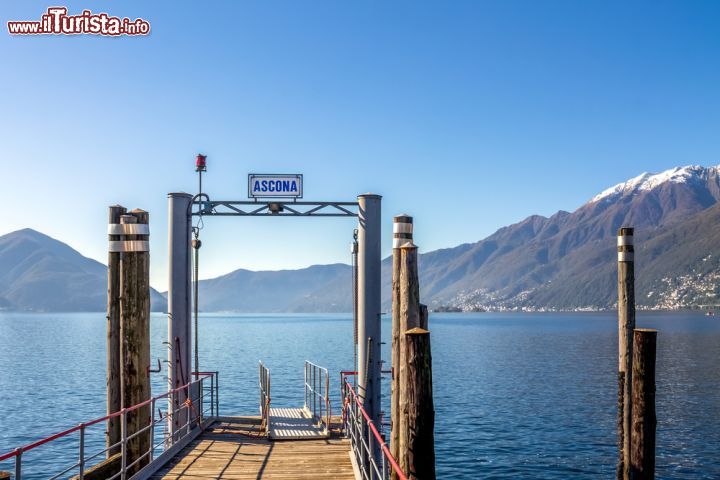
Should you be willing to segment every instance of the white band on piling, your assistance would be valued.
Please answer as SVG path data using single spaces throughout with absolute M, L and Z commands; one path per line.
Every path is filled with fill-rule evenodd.
M 413 232 L 413 224 L 411 223 L 394 223 L 393 226 L 393 233 L 408 233 L 412 234 Z
M 408 242 L 412 242 L 412 233 L 395 233 L 393 236 L 393 248 L 399 248 L 403 245 Z
M 621 236 L 617 236 L 617 245 L 620 246 L 634 245 L 633 236 L 631 235 L 625 235 Z
M 634 252 L 633 252 L 621 251 L 623 252 L 618 252 L 618 261 L 621 262 L 630 261 L 634 261 Z
M 131 240 L 127 240 L 125 241 L 109 241 L 109 252 L 149 252 L 149 241 Z
M 150 233 L 148 224 L 108 224 L 108 235 L 149 235 Z
M 413 235 L 413 218 L 407 215 L 400 215 L 393 218 L 393 249 L 397 249 L 403 246 L 408 242 L 412 243 Z

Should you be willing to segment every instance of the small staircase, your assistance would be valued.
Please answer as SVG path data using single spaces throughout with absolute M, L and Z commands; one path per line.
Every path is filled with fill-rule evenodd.
M 259 373 L 260 397 L 260 410 L 267 437 L 271 440 L 316 440 L 330 437 L 330 419 L 329 382 L 327 369 L 305 361 L 305 395 L 304 406 L 300 408 L 270 407 L 270 370 L 260 362 Z

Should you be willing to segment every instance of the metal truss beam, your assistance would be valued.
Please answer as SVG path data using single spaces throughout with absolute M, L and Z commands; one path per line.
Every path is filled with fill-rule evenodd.
M 332 202 L 284 201 L 280 200 L 274 201 L 206 201 L 194 200 L 192 211 L 193 216 L 262 216 L 323 217 L 358 217 L 358 202 Z

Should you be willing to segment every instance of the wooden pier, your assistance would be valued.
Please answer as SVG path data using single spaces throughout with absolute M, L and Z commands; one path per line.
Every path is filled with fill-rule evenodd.
M 109 237 L 107 414 L 0 455 L 0 461 L 14 461 L 15 480 L 23 479 L 23 454 L 54 441 L 76 442 L 77 450 L 52 478 L 141 480 L 156 479 L 326 479 L 431 480 L 435 479 L 433 429 L 432 376 L 427 311 L 420 303 L 417 276 L 417 248 L 409 241 L 400 246 L 409 267 L 393 274 L 403 302 L 392 301 L 403 331 L 393 324 L 393 338 L 401 340 L 401 351 L 408 355 L 393 356 L 393 370 L 400 376 L 393 389 L 395 412 L 402 419 L 391 426 L 400 442 L 386 438 L 381 407 L 381 375 L 393 372 L 383 370 L 381 357 L 380 272 L 380 195 L 361 194 L 355 202 L 268 202 L 261 208 L 256 201 L 210 202 L 207 194 L 170 193 L 169 198 L 170 281 L 168 290 L 167 391 L 151 398 L 150 381 L 151 366 L 149 326 L 148 213 L 138 210 L 128 213 L 119 205 L 110 208 L 108 232 Z M 198 371 L 191 371 L 190 307 L 197 304 L 197 290 L 191 303 L 192 270 L 197 279 L 197 262 L 192 269 L 190 246 L 199 247 L 198 229 L 192 227 L 191 218 L 214 215 L 347 217 L 357 219 L 354 293 L 357 356 L 353 370 L 341 371 L 341 405 L 331 406 L 329 370 L 305 360 L 303 401 L 295 406 L 279 407 L 272 403 L 270 370 L 259 362 L 259 416 L 219 417 L 219 371 Z M 97 448 L 97 441 L 86 439 L 89 434 L 106 436 L 103 450 L 89 452 L 87 447 Z M 410 239 L 411 228 L 405 225 L 397 238 Z M 390 443 L 398 443 L 400 462 L 391 454 Z M 342 411 L 342 420 L 331 415 Z
M 269 441 L 261 429 L 261 417 L 221 417 L 150 478 L 155 480 L 226 479 L 240 480 L 275 479 L 342 479 L 352 480 L 356 478 L 351 460 L 349 440 L 342 437 L 339 431 L 339 419 L 334 419 L 330 437 L 325 439 Z

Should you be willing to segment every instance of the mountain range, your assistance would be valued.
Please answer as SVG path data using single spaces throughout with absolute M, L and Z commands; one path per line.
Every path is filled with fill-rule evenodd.
M 657 174 L 646 173 L 604 191 L 573 212 L 560 211 L 548 218 L 535 215 L 500 230 L 480 241 L 419 255 L 421 297 L 432 309 L 469 310 L 595 310 L 612 308 L 616 301 L 616 234 L 620 226 L 635 226 L 637 303 L 640 308 L 674 309 L 716 303 L 720 294 L 720 237 L 714 231 L 720 224 L 720 168 L 688 166 L 676 168 Z M 292 271 L 262 272 L 237 271 L 215 279 L 200 282 L 200 308 L 207 311 L 351 311 L 350 266 L 337 264 Z M 383 309 L 390 309 L 391 260 L 387 257 L 382 263 Z
M 715 281 L 720 270 L 720 238 L 716 234 L 720 212 L 720 179 L 718 167 L 689 166 L 669 170 L 655 175 L 646 173 L 604 191 L 572 213 L 560 211 L 550 217 L 534 216 L 499 230 L 480 242 L 428 253 L 420 257 L 422 298 L 429 299 L 430 305 L 449 305 L 464 309 L 598 309 L 611 308 L 616 302 L 616 235 L 620 226 L 635 227 L 636 261 L 636 296 L 638 305 L 645 308 L 678 308 L 717 302 L 718 289 Z
M 421 299 L 433 309 L 474 310 L 572 310 L 612 308 L 616 301 L 616 230 L 621 226 L 635 226 L 636 262 L 636 295 L 638 307 L 672 309 L 717 304 L 720 293 L 720 237 L 715 233 L 720 221 L 720 167 L 689 166 L 674 168 L 658 174 L 644 174 L 603 191 L 573 212 L 560 211 L 549 217 L 535 215 L 501 229 L 479 242 L 424 253 L 419 256 Z M 84 257 L 68 246 L 32 230 L 23 230 L 0 237 L 0 309 L 39 310 L 104 310 L 107 269 L 100 263 Z M 352 311 L 351 268 L 347 264 L 315 265 L 304 269 L 256 272 L 240 269 L 216 278 L 200 281 L 200 309 L 206 311 L 262 312 L 295 312 Z M 382 263 L 383 300 L 385 309 L 389 309 L 390 258 Z M 165 308 L 164 298 L 153 291 L 155 309 Z
M 0 310 L 67 312 L 94 311 L 105 311 L 107 296 L 107 267 L 101 263 L 83 256 L 78 252 L 67 245 L 46 235 L 31 229 L 23 229 L 0 237 Z M 167 300 L 158 292 L 151 288 L 151 305 L 153 310 L 162 311 L 167 310 Z

